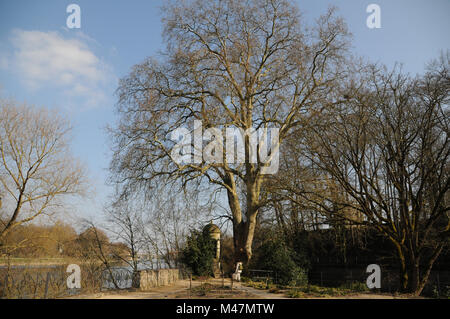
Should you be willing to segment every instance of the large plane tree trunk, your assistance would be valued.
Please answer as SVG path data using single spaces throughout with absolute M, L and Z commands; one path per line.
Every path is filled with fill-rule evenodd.
M 232 176 L 226 181 L 230 189 L 227 192 L 230 209 L 232 213 L 233 229 L 234 257 L 235 263 L 242 262 L 245 267 L 251 259 L 252 255 L 252 245 L 256 226 L 258 210 L 259 191 L 261 182 L 259 179 L 249 179 L 246 184 L 246 209 L 245 213 L 242 212 L 237 189 Z

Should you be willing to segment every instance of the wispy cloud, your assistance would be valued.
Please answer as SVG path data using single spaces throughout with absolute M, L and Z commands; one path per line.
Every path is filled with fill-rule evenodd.
M 65 37 L 58 32 L 28 31 L 16 29 L 12 31 L 11 40 L 13 51 L 8 66 L 28 87 L 34 90 L 45 88 L 57 88 L 62 93 L 69 97 L 83 98 L 88 106 L 98 106 L 105 98 L 104 89 L 114 77 L 110 67 L 95 54 L 88 44 L 90 40 L 78 33 L 75 38 Z

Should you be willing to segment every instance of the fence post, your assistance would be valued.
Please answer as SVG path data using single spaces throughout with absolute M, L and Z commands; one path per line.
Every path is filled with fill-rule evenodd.
M 47 299 L 48 293 L 48 289 L 50 277 L 50 272 L 47 272 L 47 274 L 45 286 L 44 299 Z
M 320 275 L 320 279 L 321 285 L 323 288 L 323 274 L 321 270 Z

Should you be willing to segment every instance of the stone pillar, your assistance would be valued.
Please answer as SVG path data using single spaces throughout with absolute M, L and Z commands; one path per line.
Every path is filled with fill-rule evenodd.
M 214 260 L 213 269 L 214 277 L 218 278 L 220 275 L 220 239 L 221 233 L 219 227 L 211 222 L 211 223 L 205 226 L 205 227 L 209 232 L 211 236 L 216 242 L 216 249 L 215 247 L 216 252 Z

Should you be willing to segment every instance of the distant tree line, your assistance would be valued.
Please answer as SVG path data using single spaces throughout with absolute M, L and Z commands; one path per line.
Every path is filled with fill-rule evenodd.
M 97 254 L 99 243 L 103 246 L 107 255 L 117 254 L 126 256 L 127 247 L 124 243 L 111 242 L 107 235 L 102 230 L 89 227 L 78 233 L 71 225 L 61 222 L 57 222 L 52 225 L 39 225 L 31 224 L 18 226 L 14 231 L 9 233 L 4 239 L 2 249 L 0 253 L 3 256 L 35 259 L 44 258 L 69 258 L 82 260 L 87 259 L 92 255 Z

